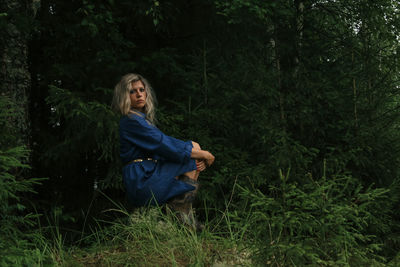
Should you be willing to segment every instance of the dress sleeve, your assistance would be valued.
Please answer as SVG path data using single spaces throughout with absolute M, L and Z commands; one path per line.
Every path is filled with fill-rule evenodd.
M 127 141 L 143 149 L 154 153 L 174 162 L 182 163 L 190 160 L 192 148 L 193 146 L 191 141 L 183 141 L 166 135 L 154 126 L 149 124 L 143 117 L 133 114 L 122 122 L 121 128 Z

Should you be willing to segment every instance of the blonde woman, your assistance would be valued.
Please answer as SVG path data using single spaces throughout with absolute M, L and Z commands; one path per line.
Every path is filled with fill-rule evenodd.
M 177 211 L 183 221 L 198 227 L 192 213 L 191 205 L 198 187 L 197 180 L 200 172 L 204 170 L 214 162 L 215 157 L 209 152 L 201 149 L 198 143 L 191 141 L 183 141 L 166 135 L 154 126 L 155 118 L 155 106 L 156 100 L 152 89 L 148 81 L 140 75 L 132 73 L 123 76 L 119 83 L 115 86 L 113 104 L 114 108 L 122 115 L 119 126 L 120 136 L 120 156 L 123 163 L 123 178 L 129 201 L 136 206 L 142 206 L 150 204 L 161 204 L 168 203 L 170 207 Z

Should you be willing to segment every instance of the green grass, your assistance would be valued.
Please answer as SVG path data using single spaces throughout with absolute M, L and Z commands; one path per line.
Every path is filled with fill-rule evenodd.
M 289 245 L 293 248 L 297 247 L 301 250 L 306 247 L 292 238 L 292 244 L 287 244 L 285 240 L 291 237 L 287 232 L 277 244 L 273 242 L 260 243 L 266 236 L 258 231 L 269 224 L 265 224 L 252 222 L 250 217 L 240 218 L 235 217 L 235 212 L 229 212 L 228 209 L 213 216 L 213 220 L 205 222 L 205 228 L 202 232 L 197 233 L 180 224 L 172 213 L 164 211 L 160 208 L 142 208 L 130 213 L 119 207 L 104 212 L 113 217 L 109 221 L 99 220 L 89 226 L 90 231 L 83 236 L 81 240 L 72 245 L 67 245 L 65 241 L 66 235 L 61 233 L 57 224 L 57 220 L 53 222 L 49 221 L 50 226 L 42 227 L 32 236 L 30 245 L 18 250 L 2 250 L 8 252 L 7 259 L 3 257 L 2 266 L 213 266 L 217 267 L 226 266 L 306 266 L 293 261 L 298 258 L 293 256 L 294 250 L 285 253 L 284 257 L 280 257 L 277 249 L 283 253 L 284 249 Z M 310 266 L 387 266 L 392 267 L 399 266 L 399 253 L 398 255 L 385 263 L 377 262 L 373 256 L 362 261 L 355 261 L 351 260 L 342 264 L 326 260 Z M 275 216 L 271 221 L 276 222 L 280 218 Z M 368 262 L 368 265 L 359 265 L 360 262 Z M 256 214 L 251 210 L 245 214 Z M 311 250 L 315 253 L 317 248 Z
M 160 208 L 142 208 L 131 214 L 125 214 L 126 216 L 113 222 L 99 222 L 97 227 L 92 228 L 92 234 L 81 241 L 91 245 L 85 248 L 79 247 L 70 247 L 68 253 L 64 252 L 63 260 L 57 263 L 62 266 L 209 266 L 215 264 L 222 266 L 229 265 L 250 265 L 249 254 L 243 252 L 243 245 L 223 233 L 210 231 L 210 224 L 206 224 L 206 229 L 199 234 L 181 225 L 172 214 L 163 214 Z
M 240 205 L 231 203 L 232 196 L 223 211 L 210 210 L 204 202 L 205 230 L 197 233 L 181 224 L 171 211 L 158 207 L 146 207 L 130 212 L 103 194 L 115 208 L 105 210 L 102 217 L 110 219 L 97 220 L 87 225 L 85 221 L 81 232 L 74 232 L 74 236 L 81 236 L 80 240 L 72 245 L 66 242 L 68 234 L 60 230 L 59 220 L 68 220 L 68 216 L 63 215 L 61 209 L 56 209 L 47 219 L 48 226 L 42 227 L 38 221 L 39 229 L 30 234 L 30 242 L 15 238 L 19 243 L 11 247 L 6 246 L 7 242 L 0 242 L 0 252 L 7 252 L 6 257 L 0 257 L 0 266 L 216 266 L 380 266 L 398 267 L 400 262 L 400 255 L 393 246 L 393 254 L 386 258 L 383 243 L 368 227 L 386 226 L 382 220 L 383 209 L 388 203 L 387 190 L 368 188 L 364 189 L 350 176 L 340 176 L 327 179 L 304 181 L 302 185 L 286 182 L 288 178 L 282 179 L 282 185 L 272 187 L 270 196 L 258 190 L 254 192 L 238 186 Z M 89 230 L 83 233 L 83 228 Z

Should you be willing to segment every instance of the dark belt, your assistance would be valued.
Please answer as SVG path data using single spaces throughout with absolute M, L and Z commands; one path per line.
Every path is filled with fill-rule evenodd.
M 157 163 L 157 160 L 150 158 L 145 158 L 141 159 L 135 159 L 126 163 L 125 165 L 127 165 L 133 163 L 147 161 L 152 161 L 156 163 Z

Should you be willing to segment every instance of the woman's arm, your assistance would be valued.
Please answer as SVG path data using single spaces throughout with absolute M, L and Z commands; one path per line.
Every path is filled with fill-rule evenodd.
M 215 159 L 215 157 L 208 151 L 199 149 L 194 146 L 192 149 L 191 156 L 191 158 L 200 160 L 204 160 L 207 166 L 208 166 L 212 165 Z
M 191 157 L 191 151 L 193 146 L 193 142 L 180 140 L 166 135 L 154 126 L 149 124 L 143 117 L 135 114 L 132 114 L 127 117 L 122 118 L 120 124 L 120 133 L 124 142 L 133 144 L 139 148 L 149 152 L 151 152 L 163 158 L 173 162 L 181 163 L 188 162 Z

